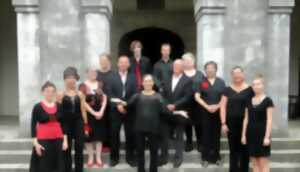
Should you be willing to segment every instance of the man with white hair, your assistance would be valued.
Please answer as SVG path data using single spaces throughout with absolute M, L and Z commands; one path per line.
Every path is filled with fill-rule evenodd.
M 186 125 L 186 131 L 185 129 L 186 137 L 185 152 L 189 152 L 193 150 L 193 126 L 195 127 L 194 128 L 197 140 L 197 148 L 200 153 L 201 151 L 201 109 L 194 107 L 198 107 L 196 101 L 193 99 L 191 99 L 187 108 L 188 113 L 191 118 L 190 123 Z M 192 80 L 192 95 L 193 93 L 193 96 L 197 89 L 198 83 L 200 83 L 204 78 L 204 76 L 202 72 L 196 69 L 195 62 L 195 57 L 193 53 L 187 52 L 182 57 L 184 70 L 184 74 Z
M 169 111 L 173 112 L 176 110 L 185 110 L 187 105 L 192 97 L 191 85 L 191 81 L 183 72 L 183 61 L 180 59 L 176 59 L 173 64 L 173 72 L 171 78 L 165 81 L 163 95 L 166 100 L 167 108 Z M 181 116 L 173 116 L 169 119 L 164 119 L 162 123 L 162 133 L 164 133 L 162 140 L 162 153 L 161 158 L 168 158 L 168 137 L 171 129 L 174 131 L 174 137 L 175 135 L 174 141 L 175 151 L 176 149 L 174 160 L 174 168 L 179 168 L 183 161 L 183 155 L 184 145 L 183 134 L 185 130 L 185 125 L 188 119 Z M 160 165 L 167 163 L 167 159 L 161 159 Z

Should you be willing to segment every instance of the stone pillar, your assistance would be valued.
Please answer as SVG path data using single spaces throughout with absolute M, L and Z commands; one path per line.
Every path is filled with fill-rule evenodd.
M 294 0 L 268 0 L 269 7 L 267 35 L 268 42 L 267 61 L 267 73 L 268 93 L 273 99 L 275 105 L 274 122 L 274 129 L 276 133 L 278 132 L 280 133 L 286 131 L 288 124 L 288 106 L 289 84 L 289 65 L 290 53 L 289 55 L 290 47 L 290 15 L 294 6 Z
M 39 0 L 13 0 L 12 3 L 15 8 L 17 15 L 17 31 L 18 63 L 18 80 L 19 84 L 18 88 L 19 94 L 19 131 L 21 137 L 30 136 L 30 124 L 32 108 L 39 98 L 40 82 L 40 60 L 39 37 Z
M 224 1 L 216 0 L 194 0 L 195 17 L 196 21 L 197 31 L 197 65 L 198 69 L 203 70 L 203 65 L 208 61 L 212 60 L 218 63 L 219 67 L 218 75 L 222 77 L 224 74 L 224 34 L 225 6 Z
M 226 26 L 225 37 L 226 42 L 225 47 L 225 58 L 226 56 L 225 65 L 225 70 L 226 72 L 225 79 L 230 82 L 230 72 L 231 68 L 237 65 L 244 67 L 248 82 L 250 82 L 252 78 L 255 73 L 265 73 L 265 60 L 267 45 L 266 33 L 267 23 L 267 0 L 253 0 L 249 1 L 245 0 L 231 0 L 227 2 Z
M 86 66 L 98 66 L 98 58 L 100 54 L 106 52 L 110 53 L 110 23 L 112 15 L 112 4 L 111 0 L 81 0 L 81 8 L 83 15 L 83 22 L 82 26 L 83 34 L 83 53 L 84 61 Z
M 49 80 L 55 83 L 60 91 L 64 88 L 63 77 L 63 72 L 66 67 L 70 66 L 74 66 L 78 68 L 80 74 L 84 76 L 84 61 L 82 57 L 82 45 L 83 47 L 82 38 L 81 25 L 80 4 L 80 0 L 61 0 L 57 1 L 49 0 L 40 0 L 40 44 L 41 54 L 42 78 L 42 82 Z

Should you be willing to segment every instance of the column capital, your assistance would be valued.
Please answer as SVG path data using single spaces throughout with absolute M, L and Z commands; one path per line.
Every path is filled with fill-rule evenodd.
M 293 8 L 295 5 L 295 0 L 269 0 L 268 4 L 269 8 L 268 12 L 271 14 L 276 14 L 274 13 L 281 14 L 288 14 L 292 13 L 293 9 Z
M 223 0 L 194 0 L 194 13 L 196 21 L 197 21 L 204 15 L 225 15 L 226 8 L 225 1 Z
M 15 11 L 18 13 L 38 13 L 39 11 L 39 0 L 12 0 L 12 4 L 15 8 Z
M 83 13 L 99 13 L 103 14 L 107 16 L 109 20 L 112 18 L 112 10 L 113 12 L 112 4 L 111 0 L 81 0 L 81 8 Z

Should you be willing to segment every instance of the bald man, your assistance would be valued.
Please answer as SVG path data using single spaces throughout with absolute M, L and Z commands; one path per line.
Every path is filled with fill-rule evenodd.
M 174 61 L 172 68 L 173 72 L 171 78 L 167 80 L 164 85 L 163 94 L 169 111 L 181 110 L 185 110 L 188 104 L 192 97 L 192 91 L 191 93 L 192 86 L 191 81 L 183 72 L 183 62 L 180 58 Z M 176 151 L 173 164 L 176 169 L 182 164 L 183 158 L 184 142 L 183 138 L 183 134 L 185 130 L 185 125 L 188 119 L 182 117 L 176 116 L 170 117 L 172 118 L 162 120 L 162 141 L 160 165 L 166 164 L 168 160 L 168 140 L 170 131 L 174 130 L 175 138 L 174 143 Z

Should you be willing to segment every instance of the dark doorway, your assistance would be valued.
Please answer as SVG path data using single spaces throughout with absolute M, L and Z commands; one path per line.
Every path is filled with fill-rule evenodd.
M 148 28 L 143 28 L 135 30 L 125 34 L 121 39 L 119 43 L 119 55 L 124 54 L 130 56 L 132 55 L 129 48 L 130 44 L 133 40 L 138 40 L 142 42 L 144 48 L 143 49 L 143 55 L 148 57 L 154 65 L 156 61 L 160 59 L 160 48 L 162 43 L 170 43 L 172 47 L 172 51 L 171 56 L 172 59 L 180 58 L 181 56 L 184 52 L 184 44 L 181 38 L 175 33 L 171 31 L 164 29 L 153 27 L 146 27 Z

